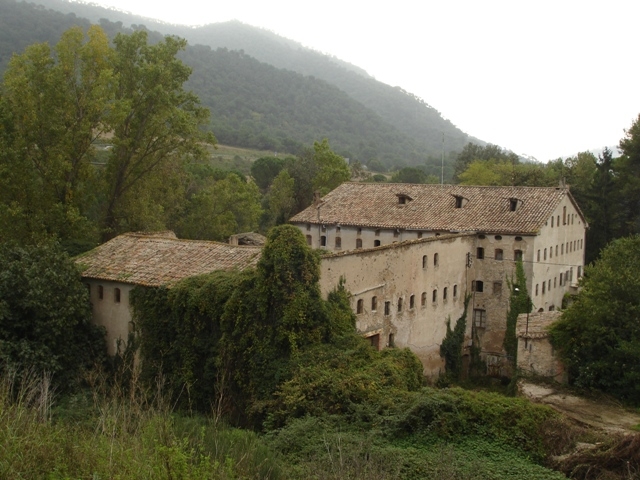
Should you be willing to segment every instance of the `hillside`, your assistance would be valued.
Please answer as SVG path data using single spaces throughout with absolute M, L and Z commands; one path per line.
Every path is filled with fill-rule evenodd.
M 323 55 L 265 30 L 234 22 L 209 25 L 197 28 L 170 25 L 93 5 L 52 0 L 42 0 L 46 7 L 6 0 L 0 0 L 0 69 L 4 69 L 12 52 L 21 52 L 28 44 L 44 41 L 55 43 L 64 30 L 75 24 L 85 27 L 91 22 L 100 23 L 110 35 L 127 30 L 129 25 L 143 25 L 159 34 L 175 34 L 185 37 L 192 44 L 206 45 L 189 47 L 183 58 L 194 70 L 189 86 L 212 111 L 212 129 L 221 142 L 237 146 L 297 153 L 317 139 L 327 137 L 336 151 L 345 156 L 366 163 L 376 158 L 389 166 L 417 165 L 440 157 L 443 132 L 445 137 L 445 148 L 448 153 L 460 151 L 470 138 L 442 117 L 436 110 L 411 94 L 376 81 L 359 68 L 329 56 Z

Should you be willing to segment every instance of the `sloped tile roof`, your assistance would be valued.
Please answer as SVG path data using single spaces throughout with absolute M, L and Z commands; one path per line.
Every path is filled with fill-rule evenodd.
M 178 239 L 170 232 L 163 232 L 159 234 L 129 233 L 121 235 L 90 251 L 77 257 L 75 261 L 83 268 L 82 277 L 87 278 L 99 279 L 146 286 L 154 286 L 169 285 L 185 278 L 218 270 L 240 270 L 256 265 L 261 253 L 261 247 L 249 246 L 234 246 L 222 243 L 207 241 L 184 240 Z
M 481 231 L 491 233 L 536 234 L 547 220 L 560 201 L 567 195 L 575 205 L 568 189 L 549 187 L 512 187 L 400 184 L 344 183 L 322 198 L 320 205 L 313 205 L 291 218 L 290 223 L 333 224 L 380 228 L 394 228 L 431 231 Z M 516 211 L 511 211 L 511 199 L 518 199 Z M 456 208 L 456 197 L 462 197 L 462 208 Z M 406 204 L 399 204 L 400 196 L 405 198 Z

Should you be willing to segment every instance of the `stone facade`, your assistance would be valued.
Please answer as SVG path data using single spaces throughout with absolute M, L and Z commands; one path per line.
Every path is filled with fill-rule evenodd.
M 549 378 L 562 383 L 567 382 L 567 373 L 565 367 L 557 357 L 554 349 L 549 340 L 547 328 L 560 318 L 560 312 L 553 311 L 528 314 L 522 314 L 518 316 L 516 331 L 518 339 L 517 368 L 524 373 Z

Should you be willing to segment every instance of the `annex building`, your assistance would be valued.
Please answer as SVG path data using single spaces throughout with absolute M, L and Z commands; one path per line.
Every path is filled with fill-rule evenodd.
M 467 337 L 467 348 L 475 337 L 491 371 L 498 374 L 505 363 L 503 344 L 509 295 L 508 282 L 514 278 L 516 261 L 522 260 L 534 311 L 552 311 L 561 307 L 564 294 L 575 291 L 584 266 L 584 242 L 587 225 L 583 215 L 567 187 L 486 187 L 439 185 L 345 183 L 289 220 L 305 234 L 308 245 L 328 251 L 321 264 L 321 288 L 326 295 L 343 277 L 352 296 L 352 306 L 357 316 L 357 328 L 378 348 L 395 345 L 412 349 L 422 361 L 427 375 L 436 375 L 444 367 L 438 351 L 449 319 L 454 323 L 463 312 L 465 295 L 470 295 Z

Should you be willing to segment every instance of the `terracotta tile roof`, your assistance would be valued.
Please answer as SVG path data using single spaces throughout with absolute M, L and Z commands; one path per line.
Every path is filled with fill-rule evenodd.
M 325 196 L 318 206 L 311 206 L 290 219 L 290 223 L 332 224 L 362 226 L 377 228 L 395 228 L 431 231 L 474 231 L 529 234 L 537 233 L 563 198 L 568 195 L 575 205 L 568 189 L 551 187 L 512 187 L 400 184 L 344 183 Z M 516 211 L 511 211 L 511 199 L 518 199 Z M 456 197 L 460 198 L 462 208 L 456 208 Z M 406 204 L 399 204 L 403 196 Z
M 179 240 L 170 232 L 163 232 L 159 234 L 129 233 L 121 235 L 90 251 L 76 257 L 75 261 L 83 268 L 82 277 L 87 278 L 115 281 L 124 283 L 149 286 L 169 285 L 185 278 L 218 270 L 240 270 L 256 265 L 261 253 L 261 247 L 249 246 L 234 246 L 222 243 L 207 241 Z

